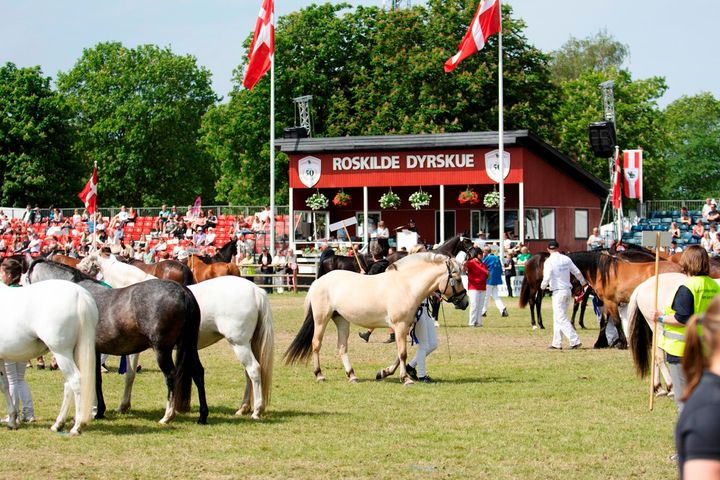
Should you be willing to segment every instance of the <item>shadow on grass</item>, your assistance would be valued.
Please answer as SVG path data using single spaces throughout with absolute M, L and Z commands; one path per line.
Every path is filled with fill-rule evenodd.
M 538 381 L 521 378 L 515 378 L 496 376 L 488 376 L 486 377 L 477 377 L 469 378 L 465 377 L 446 379 L 439 378 L 437 379 L 433 379 L 433 383 L 442 384 L 512 384 L 531 383 L 535 383 Z

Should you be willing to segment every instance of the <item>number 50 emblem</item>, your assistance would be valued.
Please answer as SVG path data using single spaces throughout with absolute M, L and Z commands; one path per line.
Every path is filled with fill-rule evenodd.
M 312 156 L 307 156 L 299 160 L 298 165 L 298 172 L 300 181 L 307 187 L 310 188 L 317 184 L 321 176 L 321 160 Z

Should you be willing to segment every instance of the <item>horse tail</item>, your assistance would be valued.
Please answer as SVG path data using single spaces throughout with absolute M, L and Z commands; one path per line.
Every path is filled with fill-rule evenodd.
M 324 275 L 327 271 L 324 263 L 324 259 L 323 261 L 318 262 L 316 278 L 319 278 Z
M 528 304 L 531 298 L 531 289 L 526 275 L 524 275 L 521 287 L 519 299 L 519 308 L 525 308 Z
M 638 305 L 637 299 L 638 293 L 637 288 L 631 296 L 628 306 L 627 316 L 630 324 L 629 328 L 630 332 L 630 345 L 637 374 L 642 378 L 648 374 L 651 362 L 652 332 Z
M 78 331 L 74 353 L 74 358 L 80 372 L 80 425 L 87 425 L 91 420 L 96 391 L 96 355 L 95 346 L 98 317 L 98 309 L 95 302 L 88 292 L 83 291 L 79 299 L 77 307 L 77 315 L 79 320 Z
M 312 304 L 306 297 L 306 318 L 297 335 L 288 348 L 284 356 L 286 365 L 290 365 L 298 361 L 307 361 L 311 354 L 312 348 L 312 341 L 314 334 L 314 317 L 312 309 Z
M 266 292 L 262 289 L 256 286 L 255 291 L 256 302 L 258 309 L 258 321 L 255 330 L 251 339 L 251 347 L 252 351 L 260 365 L 263 405 L 267 406 L 269 402 L 272 382 L 274 351 L 274 341 L 273 318 Z
M 200 320 L 201 318 L 199 305 L 190 291 L 185 288 L 185 307 L 186 317 L 176 344 L 177 349 L 176 358 L 176 372 L 173 390 L 173 400 L 175 411 L 186 412 L 190 409 L 191 391 L 193 375 L 196 369 L 202 368 L 197 350 Z

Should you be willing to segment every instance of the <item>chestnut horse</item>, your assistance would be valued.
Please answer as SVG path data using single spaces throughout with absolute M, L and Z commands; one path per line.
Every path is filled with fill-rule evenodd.
M 188 266 L 178 261 L 170 259 L 151 264 L 147 264 L 139 260 L 132 259 L 127 262 L 147 273 L 161 279 L 171 280 L 186 286 L 194 284 L 195 280 L 193 273 Z
M 315 378 L 319 381 L 325 380 L 320 367 L 319 354 L 325 330 L 330 319 L 336 324 L 338 335 L 338 347 L 344 370 L 350 381 L 354 383 L 358 381 L 347 355 L 347 350 L 350 322 L 366 328 L 392 327 L 395 333 L 397 356 L 393 365 L 377 373 L 378 380 L 393 374 L 400 365 L 400 381 L 406 384 L 412 383 L 405 367 L 407 353 L 406 336 L 415 319 L 415 314 L 422 301 L 435 292 L 440 293 L 444 299 L 463 309 L 467 308 L 468 298 L 461 280 L 460 264 L 454 259 L 440 254 L 424 252 L 408 256 L 391 265 L 381 274 L 369 276 L 342 270 L 335 270 L 314 281 L 309 290 L 305 302 L 306 319 L 285 354 L 286 363 L 291 364 L 313 357 Z
M 237 265 L 233 263 L 218 262 L 210 263 L 206 263 L 199 259 L 202 258 L 191 254 L 187 260 L 187 266 L 191 271 L 197 283 L 210 279 L 222 276 L 232 275 L 233 276 L 240 276 L 240 271 Z

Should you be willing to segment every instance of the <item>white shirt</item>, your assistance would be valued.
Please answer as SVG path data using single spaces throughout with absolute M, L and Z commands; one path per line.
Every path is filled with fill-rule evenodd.
M 571 272 L 583 286 L 586 282 L 582 274 L 569 257 L 558 252 L 554 252 L 544 261 L 543 278 L 541 285 L 541 289 L 545 289 L 549 286 L 551 291 L 562 290 L 571 290 L 570 276 Z

